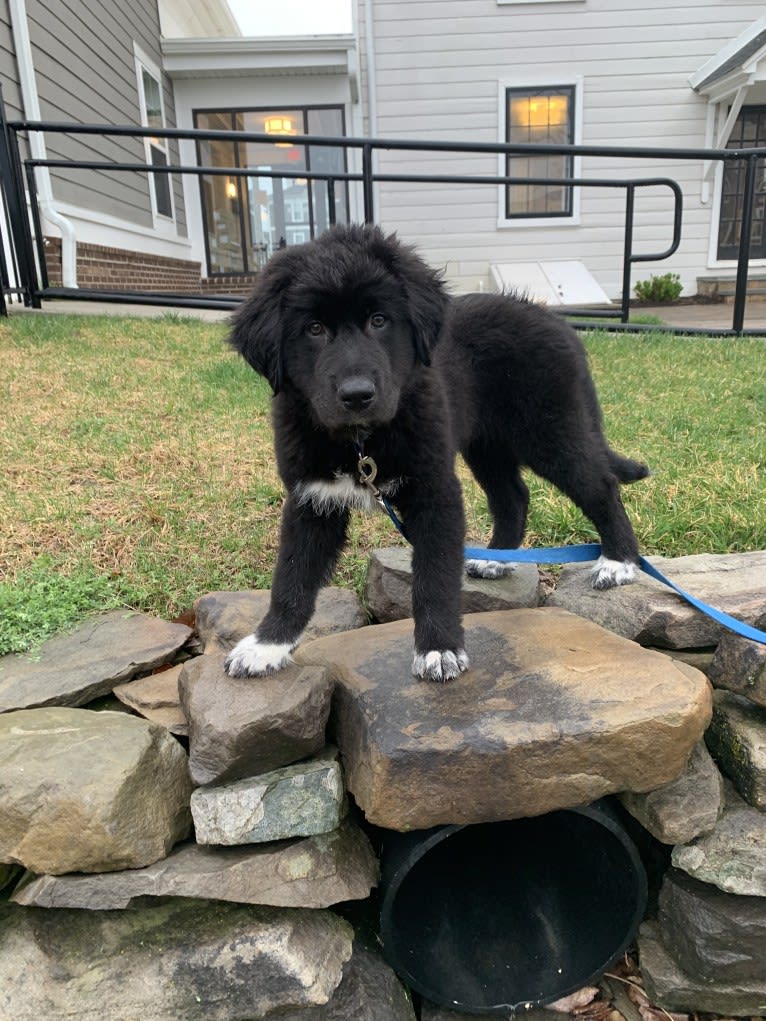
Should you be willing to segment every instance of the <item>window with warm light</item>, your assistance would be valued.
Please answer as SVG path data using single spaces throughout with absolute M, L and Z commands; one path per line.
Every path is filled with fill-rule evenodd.
M 574 159 L 571 154 L 541 153 L 510 154 L 506 158 L 506 176 L 525 180 L 507 186 L 505 190 L 505 219 L 569 217 L 573 215 L 573 187 L 560 183 L 574 175 Z M 505 93 L 505 113 L 506 139 L 507 143 L 562 145 L 572 144 L 575 139 L 575 86 L 554 86 L 543 88 L 506 88 Z

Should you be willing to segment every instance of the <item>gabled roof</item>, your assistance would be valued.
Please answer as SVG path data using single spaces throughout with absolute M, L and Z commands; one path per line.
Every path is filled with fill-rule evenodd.
M 712 98 L 714 95 L 723 96 L 732 93 L 742 86 L 766 77 L 766 17 L 762 17 L 737 37 L 728 43 L 703 65 L 689 80 L 691 86 L 697 91 Z

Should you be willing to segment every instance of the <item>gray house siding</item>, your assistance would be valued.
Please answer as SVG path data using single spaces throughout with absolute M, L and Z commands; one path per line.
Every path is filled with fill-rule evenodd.
M 0 0 L 0 83 L 8 117 L 13 119 L 21 117 L 21 98 L 13 43 L 10 26 L 10 18 L 7 0 Z
M 133 42 L 161 69 L 160 31 L 156 0 L 136 0 L 130 5 L 107 0 L 27 0 L 27 13 L 42 119 L 50 121 L 121 125 L 140 123 L 140 109 Z M 153 228 L 148 176 L 143 174 L 69 169 L 65 172 L 51 171 L 54 196 L 59 201 L 146 228 Z M 144 163 L 146 158 L 142 139 L 101 136 L 71 136 L 47 133 L 46 145 L 49 158 Z M 177 233 L 186 235 L 181 183 L 176 174 L 173 180 Z M 166 124 L 175 126 L 175 113 L 170 82 L 162 75 Z M 171 145 L 171 162 L 177 161 L 177 153 Z

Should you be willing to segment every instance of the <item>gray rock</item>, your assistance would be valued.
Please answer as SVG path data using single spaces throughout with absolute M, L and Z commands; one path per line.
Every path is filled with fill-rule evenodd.
M 712 832 L 687 844 L 674 847 L 672 854 L 672 865 L 699 880 L 732 894 L 766 897 L 766 814 L 748 805 L 731 792 L 727 792 L 722 815 Z
M 645 922 L 640 929 L 638 943 L 641 973 L 647 993 L 652 1003 L 668 1010 L 686 1013 L 699 1012 L 718 1014 L 725 1017 L 763 1015 L 766 1003 L 766 980 L 754 983 L 719 981 L 715 976 L 709 976 L 705 979 L 696 979 L 687 975 L 665 948 L 661 940 L 656 922 Z
M 267 589 L 231 592 L 211 592 L 195 601 L 196 629 L 206 653 L 222 651 L 227 652 L 241 639 L 253 632 L 269 608 L 270 593 Z M 361 627 L 368 623 L 367 616 L 358 597 L 351 590 L 327 586 L 319 591 L 315 611 L 303 635 L 304 641 Z
M 696 649 L 716 645 L 725 630 L 710 618 L 693 608 L 669 588 L 641 573 L 633 584 L 604 591 L 594 591 L 590 586 L 588 565 L 573 565 L 564 568 L 555 591 L 546 601 L 546 605 L 562 607 L 594 621 L 607 629 L 645 645 L 677 649 Z M 680 587 L 715 607 L 756 626 L 766 617 L 766 550 L 760 552 L 717 555 L 703 554 L 674 558 L 651 557 L 647 558 Z
M 714 647 L 703 649 L 679 649 L 681 650 L 656 648 L 656 651 L 660 651 L 674 659 L 684 662 L 707 674 L 714 657 L 716 648 Z
M 374 551 L 370 557 L 365 588 L 365 600 L 375 620 L 379 622 L 388 622 L 412 617 L 412 582 L 411 549 L 401 547 L 391 547 Z M 463 577 L 461 604 L 463 613 L 533 607 L 540 603 L 540 577 L 536 565 L 518 564 L 510 574 L 495 581 Z
M 145 866 L 167 855 L 174 843 L 189 835 L 191 820 L 189 805 L 191 790 L 184 749 L 164 729 L 126 714 L 51 707 L 16 712 L 0 717 L 0 861 L 18 863 L 37 873 L 96 872 Z
M 111 691 L 115 685 L 171 660 L 192 634 L 188 627 L 129 611 L 115 611 L 89 619 L 73 633 L 53 638 L 43 644 L 33 657 L 26 655 L 10 655 L 0 658 L 0 712 L 51 705 L 81 706 Z
M 209 849 L 191 843 L 176 849 L 163 861 L 145 868 L 91 875 L 45 876 L 36 877 L 28 874 L 13 892 L 11 899 L 14 903 L 44 908 L 74 908 L 94 910 L 111 910 L 137 907 L 148 897 L 182 897 L 284 907 L 324 908 L 337 903 L 366 898 L 378 881 L 378 864 L 368 839 L 358 827 L 347 821 L 330 833 L 256 847 Z
M 315 759 L 221 786 L 199 788 L 192 794 L 191 803 L 197 842 L 208 845 L 236 845 L 271 841 L 330 832 L 338 827 L 347 810 L 343 777 L 335 748 L 329 748 Z
M 342 981 L 326 1005 L 281 1013 L 277 1021 L 416 1021 L 412 1003 L 410 997 L 392 970 L 380 957 L 357 940 L 354 944 L 352 958 L 344 965 Z
M 113 691 L 114 696 L 137 713 L 152 722 L 166 727 L 171 733 L 182 736 L 188 735 L 188 724 L 180 704 L 178 685 L 183 664 L 179 664 L 168 669 L 115 687 Z
M 747 802 L 761 809 L 766 809 L 766 711 L 747 700 L 727 691 L 719 690 L 714 693 L 714 707 L 713 718 L 705 739 L 711 753 L 724 773 L 731 779 L 738 791 Z
M 708 672 L 709 677 L 714 686 L 732 691 L 761 706 L 766 706 L 766 645 L 727 632 L 722 637 Z
M 328 672 L 320 668 L 292 666 L 273 676 L 253 679 L 231 678 L 223 672 L 224 652 L 191 659 L 184 665 L 179 682 L 181 704 L 189 725 L 191 777 L 196 785 L 226 782 L 266 772 L 313 755 L 324 747 L 326 723 L 329 715 L 333 684 Z
M 722 809 L 723 780 L 702 740 L 694 749 L 684 772 L 675 780 L 654 791 L 645 794 L 623 793 L 621 799 L 623 806 L 658 840 L 667 844 L 685 844 L 702 834 L 711 832 L 715 827 Z
M 686 974 L 699 980 L 722 982 L 739 982 L 766 989 L 766 898 L 739 896 L 723 892 L 715 887 L 696 881 L 684 873 L 671 869 L 664 877 L 659 897 L 658 921 L 663 944 Z
M 350 790 L 370 822 L 399 831 L 449 823 L 470 823 L 512 819 L 588 803 L 610 792 L 652 790 L 679 776 L 710 718 L 711 700 L 708 679 L 692 668 L 646 650 L 563 610 L 546 608 L 469 615 L 466 619 L 466 644 L 473 668 L 446 686 L 418 681 L 411 676 L 412 621 L 397 622 L 361 629 L 350 643 L 341 636 L 320 639 L 298 650 L 296 658 L 328 667 L 337 682 L 334 724 Z
M 327 1002 L 341 980 L 343 964 L 351 956 L 353 932 L 348 924 L 328 912 L 214 904 L 180 900 L 129 912 L 37 911 L 12 905 L 0 908 L 0 1017 L 21 1021 L 132 1021 L 235 1021 Z M 33 980 L 20 980 L 20 976 L 34 976 Z
M 466 1013 L 435 1005 L 424 1000 L 421 1015 L 421 1021 L 497 1021 L 498 1013 L 486 1014 Z M 569 1015 L 543 1008 L 524 1010 L 523 1015 L 524 1021 L 561 1021 Z

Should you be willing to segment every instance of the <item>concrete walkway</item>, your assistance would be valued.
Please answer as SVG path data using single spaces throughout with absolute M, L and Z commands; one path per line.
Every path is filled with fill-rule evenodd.
M 216 322 L 227 322 L 232 312 L 228 310 L 125 304 L 69 300 L 51 300 L 43 303 L 43 309 L 32 314 L 47 314 L 54 313 L 140 317 L 158 317 L 170 315 Z M 636 317 L 653 316 L 669 326 L 694 329 L 702 333 L 712 330 L 728 330 L 732 329 L 733 305 L 720 303 L 716 304 L 687 304 L 668 306 L 646 306 L 631 309 L 631 315 Z M 766 337 L 766 302 L 753 301 L 746 306 L 744 329 L 762 331 Z M 21 305 L 16 303 L 8 306 L 10 315 L 30 312 Z

